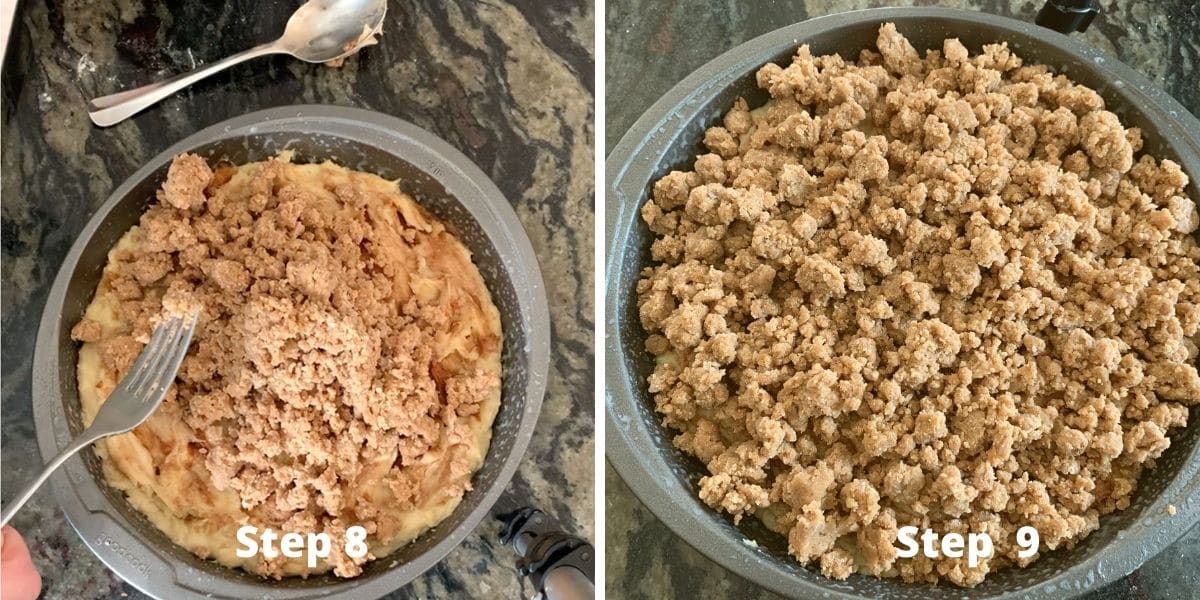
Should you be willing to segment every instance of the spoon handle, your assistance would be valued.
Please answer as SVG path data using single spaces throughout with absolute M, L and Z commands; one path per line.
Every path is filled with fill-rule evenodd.
M 98 434 L 92 428 L 88 428 L 78 436 L 65 448 L 45 465 L 43 470 L 36 479 L 18 494 L 3 510 L 0 520 L 0 526 L 6 525 L 15 514 L 29 499 L 61 464 L 80 450 L 104 436 Z
M 89 102 L 89 117 L 97 126 L 106 127 L 120 122 L 188 86 L 204 78 L 237 64 L 256 57 L 283 52 L 273 43 L 267 43 L 250 49 L 186 73 L 158 82 L 94 99 Z

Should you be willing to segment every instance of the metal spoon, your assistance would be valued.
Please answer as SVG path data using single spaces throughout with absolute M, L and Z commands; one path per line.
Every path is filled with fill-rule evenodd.
M 204 78 L 249 59 L 271 54 L 287 54 L 304 61 L 316 63 L 326 62 L 349 56 L 364 46 L 374 44 L 374 36 L 379 33 L 386 13 L 386 0 L 310 0 L 295 11 L 290 18 L 282 36 L 273 42 L 261 45 L 167 80 L 94 99 L 89 104 L 89 116 L 96 125 L 103 127 L 111 126 L 137 113 L 151 105 Z

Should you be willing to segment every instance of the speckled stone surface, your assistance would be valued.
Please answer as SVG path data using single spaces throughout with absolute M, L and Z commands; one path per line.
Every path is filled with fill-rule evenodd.
M 426 128 L 464 152 L 492 178 L 515 207 L 539 258 L 548 293 L 553 331 L 553 360 L 540 422 L 528 452 L 506 494 L 512 501 L 536 505 L 589 538 L 593 536 L 594 423 L 593 406 L 593 11 L 589 2 L 422 0 L 391 3 L 380 43 L 334 69 L 281 57 L 257 59 L 201 83 L 110 130 L 93 128 L 85 113 L 85 99 L 156 80 L 275 38 L 298 1 L 169 2 L 158 0 L 33 0 L 22 3 L 3 72 L 2 257 L 2 493 L 5 504 L 40 468 L 31 409 L 30 372 L 36 328 L 50 284 L 73 239 L 110 191 L 153 155 L 204 126 L 257 109 L 297 103 L 325 103 L 358 106 L 394 115 Z M 70 527 L 45 488 L 13 520 L 25 536 L 45 581 L 43 600 L 141 597 L 95 559 Z M 498 545 L 498 525 L 490 518 L 442 563 L 392 597 L 523 597 L 511 549 Z
M 698 0 L 615 0 L 606 5 L 606 148 L 612 149 L 637 118 L 666 91 L 705 62 L 749 39 L 791 23 L 831 13 L 870 7 L 916 5 L 974 9 L 1032 20 L 1043 1 L 961 0 L 886 2 L 867 0 L 792 0 L 749 2 Z M 611 467 L 606 468 L 606 577 L 608 598 L 777 598 L 720 567 L 677 537 L 641 504 Z M 1081 38 L 1147 75 L 1191 111 L 1200 116 L 1200 4 L 1190 0 L 1100 0 L 1104 12 Z M 1130 576 L 1090 595 L 1089 599 L 1200 599 L 1200 526 Z

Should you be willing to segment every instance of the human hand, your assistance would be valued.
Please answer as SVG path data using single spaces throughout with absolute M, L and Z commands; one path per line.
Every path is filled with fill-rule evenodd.
M 20 534 L 10 526 L 4 526 L 0 538 L 0 600 L 35 600 L 41 589 L 41 577 L 32 562 L 30 554 Z

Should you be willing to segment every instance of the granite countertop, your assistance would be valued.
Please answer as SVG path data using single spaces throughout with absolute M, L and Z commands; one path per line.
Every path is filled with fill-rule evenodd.
M 260 58 L 213 77 L 111 129 L 94 128 L 86 116 L 85 99 L 150 82 L 216 60 L 276 36 L 299 1 L 167 2 L 163 0 L 51 0 L 22 2 L 3 72 L 2 275 L 2 473 L 0 498 L 5 504 L 41 469 L 32 416 L 30 382 L 32 351 L 38 322 L 51 281 L 74 238 L 112 189 L 159 151 L 205 126 L 258 109 L 303 102 L 358 106 L 404 118 L 449 141 L 488 173 L 514 206 L 540 259 L 550 303 L 554 355 L 539 426 L 507 494 L 508 501 L 537 506 L 583 536 L 593 537 L 594 424 L 593 391 L 593 11 L 589 2 L 551 3 L 527 0 L 393 2 L 379 42 L 336 69 L 281 57 Z M 25 536 L 44 581 L 43 599 L 143 597 L 102 565 L 80 541 L 44 486 L 12 522 Z M 512 550 L 499 544 L 497 522 L 487 518 L 448 558 L 392 597 L 523 597 Z
M 848 10 L 884 6 L 920 5 L 974 9 L 1032 20 L 1043 1 L 961 0 L 886 2 L 867 0 L 796 0 L 744 3 L 703 0 L 612 0 L 606 6 L 606 148 L 613 148 L 637 118 L 666 91 L 705 62 L 749 39 L 799 20 Z M 605 472 L 606 544 L 606 583 L 609 598 L 777 598 L 730 573 L 682 541 L 641 504 L 610 466 Z M 1200 115 L 1200 7 L 1191 0 L 1100 0 L 1103 12 L 1082 39 L 1144 73 L 1196 115 Z M 1133 574 L 1088 596 L 1093 599 L 1193 599 L 1200 588 L 1200 530 L 1198 526 Z

